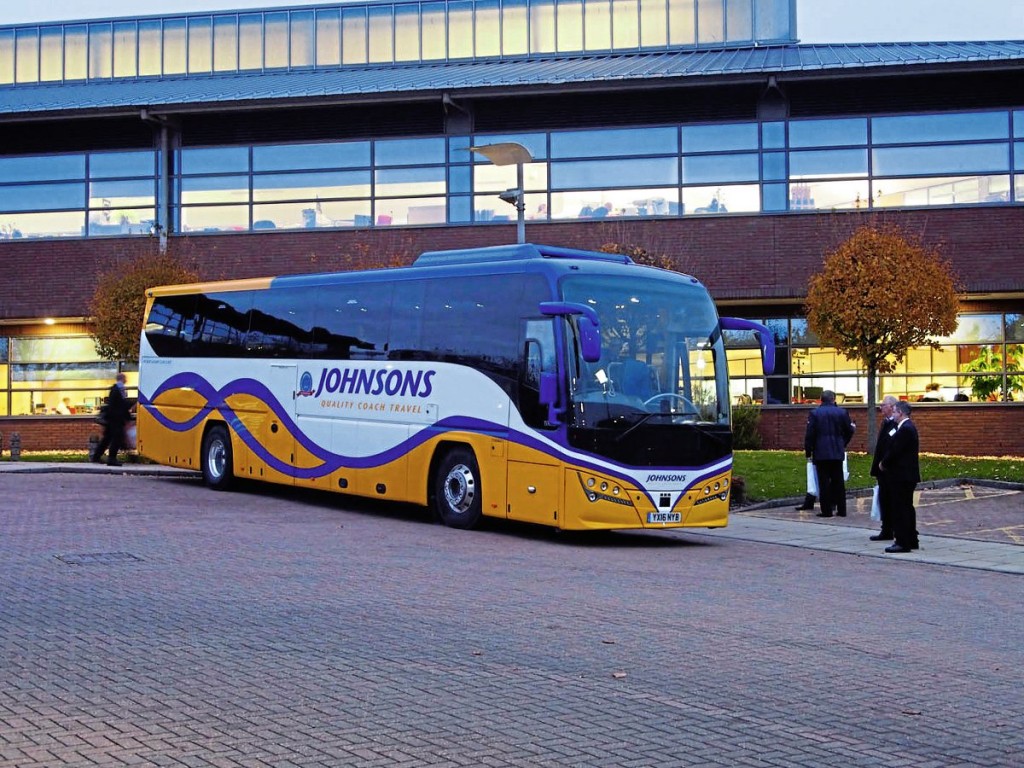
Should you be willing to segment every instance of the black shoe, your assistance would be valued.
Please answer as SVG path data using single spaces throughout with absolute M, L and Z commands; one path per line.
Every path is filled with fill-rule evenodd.
M 898 544 L 894 544 L 885 548 L 884 552 L 888 553 L 910 553 L 912 549 Z
M 909 549 L 913 550 L 917 550 L 920 548 L 918 543 L 914 543 L 909 546 Z
M 827 518 L 833 517 L 833 513 L 829 512 L 820 512 L 816 514 L 816 517 Z
M 842 517 L 846 517 L 847 515 L 848 514 L 844 511 L 840 512 L 836 512 L 837 516 Z
M 868 538 L 872 541 L 890 541 L 894 539 L 894 537 L 892 534 L 881 533 L 873 535 Z
M 809 511 L 813 510 L 813 507 L 802 506 L 798 506 L 794 508 L 797 511 Z
M 108 461 L 107 464 L 109 466 L 118 467 L 123 466 L 122 462 L 114 460 L 112 461 Z
M 102 455 L 98 454 L 92 454 L 90 457 L 90 461 L 93 463 L 103 463 Z

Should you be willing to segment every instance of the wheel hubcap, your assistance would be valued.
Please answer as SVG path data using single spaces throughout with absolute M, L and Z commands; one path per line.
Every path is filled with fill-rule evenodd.
M 219 478 L 223 475 L 225 467 L 226 451 L 223 441 L 215 440 L 210 445 L 208 460 L 208 467 L 210 474 L 213 478 Z
M 472 505 L 476 494 L 475 479 L 470 469 L 462 464 L 454 466 L 449 472 L 444 483 L 444 493 L 447 504 L 454 511 L 458 513 L 465 513 Z

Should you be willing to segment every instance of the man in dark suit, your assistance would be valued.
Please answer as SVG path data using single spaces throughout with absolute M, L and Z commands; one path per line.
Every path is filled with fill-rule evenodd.
M 887 511 L 888 503 L 887 480 L 884 474 L 880 472 L 878 466 L 896 429 L 895 408 L 898 399 L 891 395 L 886 395 L 879 406 L 883 417 L 879 430 L 870 471 L 871 476 L 875 477 L 879 488 L 879 505 L 881 513 L 881 529 L 879 533 L 868 538 L 873 541 L 888 541 L 894 538 L 892 522 Z
M 919 437 L 916 427 L 910 419 L 911 405 L 903 400 L 895 403 L 896 428 L 887 445 L 878 467 L 888 489 L 888 513 L 891 519 L 895 542 L 884 550 L 888 553 L 906 553 L 919 548 L 919 544 L 916 526 L 916 510 L 914 506 L 914 490 L 921 479 L 919 464 Z
M 808 459 L 812 459 L 817 473 L 820 510 L 817 517 L 831 517 L 834 512 L 842 517 L 846 517 L 846 491 L 842 468 L 847 446 L 854 433 L 854 426 L 847 411 L 835 405 L 835 393 L 825 389 L 821 396 L 821 404 L 809 414 L 805 435 L 805 453 Z
M 126 378 L 124 373 L 118 373 L 114 384 L 109 391 L 106 404 L 102 411 L 104 419 L 102 439 L 92 457 L 92 461 L 102 463 L 104 454 L 109 447 L 109 456 L 107 463 L 112 466 L 120 466 L 117 455 L 124 445 L 126 424 L 132 419 L 131 407 L 126 394 Z

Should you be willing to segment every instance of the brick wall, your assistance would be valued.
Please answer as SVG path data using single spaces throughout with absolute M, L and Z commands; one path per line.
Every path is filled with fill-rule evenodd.
M 950 403 L 946 404 L 914 404 L 911 417 L 918 428 L 923 452 L 954 455 L 985 456 L 1024 456 L 1024 404 Z M 808 411 L 815 406 L 788 406 L 762 409 L 760 427 L 764 448 L 802 450 Z M 866 452 L 867 422 L 867 406 L 845 406 L 858 428 L 850 446 L 851 451 Z
M 3 437 L 2 449 L 4 456 L 10 456 L 10 440 L 13 433 L 20 433 L 22 451 L 61 450 L 85 450 L 91 435 L 100 436 L 102 428 L 93 422 L 92 418 L 47 416 L 45 417 L 16 417 L 0 418 L 0 433 Z

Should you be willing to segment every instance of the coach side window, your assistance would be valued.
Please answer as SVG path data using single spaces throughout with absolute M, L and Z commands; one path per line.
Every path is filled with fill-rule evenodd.
M 145 328 L 145 334 L 150 345 L 157 355 L 169 357 L 185 355 L 194 335 L 196 296 L 192 294 L 155 297 Z
M 237 291 L 205 294 L 198 296 L 195 321 L 197 338 L 193 342 L 190 349 L 190 355 L 208 357 L 242 357 L 245 353 L 244 344 L 249 322 L 249 311 L 252 305 L 252 291 Z
M 315 305 L 315 326 L 313 330 L 313 342 L 316 357 L 334 359 L 382 359 L 385 354 L 392 300 L 392 285 L 384 283 L 343 283 L 318 287 Z
M 249 355 L 261 357 L 307 357 L 312 350 L 314 306 L 310 299 L 314 291 L 310 288 L 273 288 L 269 290 L 255 292 L 252 307 L 249 312 L 250 319 L 245 342 L 245 349 Z

